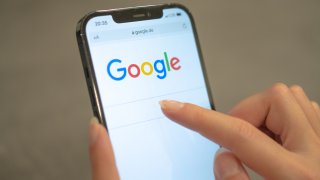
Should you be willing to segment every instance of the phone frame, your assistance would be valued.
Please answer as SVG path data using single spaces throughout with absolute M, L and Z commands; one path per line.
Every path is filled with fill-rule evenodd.
M 105 115 L 103 111 L 103 106 L 101 100 L 95 73 L 92 61 L 85 29 L 88 21 L 94 17 L 108 15 L 117 16 L 115 22 L 123 23 L 127 22 L 140 21 L 151 19 L 162 18 L 162 10 L 168 8 L 180 8 L 184 10 L 188 15 L 190 19 L 198 53 L 202 70 L 202 74 L 204 78 L 205 82 L 206 88 L 208 95 L 211 109 L 215 110 L 212 93 L 210 88 L 210 84 L 207 76 L 207 72 L 205 66 L 195 25 L 193 17 L 188 9 L 184 6 L 180 4 L 174 3 L 166 4 L 133 7 L 116 9 L 106 10 L 102 10 L 91 12 L 84 16 L 77 24 L 76 31 L 76 35 L 81 58 L 84 72 L 89 93 L 92 108 L 94 116 L 98 118 L 99 122 L 103 124 L 108 131 Z M 133 13 L 148 13 L 144 17 L 142 17 L 133 19 Z M 161 18 L 159 13 L 161 10 Z

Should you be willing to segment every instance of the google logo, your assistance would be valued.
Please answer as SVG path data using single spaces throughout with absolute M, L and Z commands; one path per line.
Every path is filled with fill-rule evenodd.
M 164 52 L 164 59 L 160 59 L 156 60 L 152 65 L 152 63 L 147 61 L 143 62 L 140 66 L 136 64 L 131 64 L 127 67 L 123 66 L 122 64 L 122 60 L 118 59 L 113 59 L 108 63 L 107 68 L 107 72 L 110 77 L 114 80 L 119 81 L 123 80 L 126 76 L 127 74 L 132 78 L 137 78 L 142 74 L 146 76 L 150 76 L 151 75 L 155 72 L 157 73 L 156 77 L 160 79 L 162 79 L 166 78 L 168 72 L 172 70 L 178 70 L 182 67 L 179 64 L 180 60 L 177 57 L 173 57 L 169 60 L 168 56 L 166 52 Z M 111 69 L 116 70 L 111 72 Z

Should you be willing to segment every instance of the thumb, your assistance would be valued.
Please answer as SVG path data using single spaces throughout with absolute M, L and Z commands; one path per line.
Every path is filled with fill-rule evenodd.
M 119 179 L 119 177 L 118 173 L 111 143 L 106 130 L 103 126 L 99 124 L 97 119 L 96 118 L 92 118 L 89 129 L 89 150 L 91 163 L 92 173 L 93 180 L 114 180 Z
M 219 180 L 248 180 L 250 179 L 245 169 L 238 158 L 232 153 L 229 151 L 222 149 L 220 149 L 217 153 L 215 157 L 214 164 L 214 174 L 216 179 Z

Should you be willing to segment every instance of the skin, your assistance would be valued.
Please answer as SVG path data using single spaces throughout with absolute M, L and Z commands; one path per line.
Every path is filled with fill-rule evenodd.
M 219 144 L 228 150 L 216 153 L 214 174 L 216 179 L 249 179 L 249 178 L 242 163 L 246 165 L 266 179 L 320 179 L 320 111 L 319 106 L 316 102 L 310 101 L 302 88 L 296 85 L 289 87 L 284 84 L 278 83 L 266 90 L 250 97 L 242 101 L 231 110 L 228 115 L 215 111 L 202 108 L 196 105 L 169 100 L 160 101 L 161 108 L 164 114 L 173 121 L 179 124 L 195 131 L 214 142 Z M 90 122 L 90 154 L 93 178 L 95 180 L 119 179 L 111 144 L 107 134 L 103 126 L 94 121 Z

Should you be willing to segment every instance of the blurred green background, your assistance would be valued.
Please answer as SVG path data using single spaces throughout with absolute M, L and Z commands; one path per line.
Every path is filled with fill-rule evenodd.
M 94 0 L 88 1 L 82 0 L 54 1 L 32 0 L 1 0 L 0 5 L 0 51 L 0 112 L 1 116 L 0 125 L 0 179 L 50 180 L 63 179 L 90 179 L 90 170 L 87 146 L 87 127 L 92 113 L 75 36 L 75 29 L 77 21 L 85 14 L 94 10 L 153 4 L 166 3 L 171 1 L 139 1 L 109 0 L 102 1 Z M 266 1 L 244 0 L 219 0 L 193 1 L 182 0 L 176 1 L 189 7 L 194 16 L 216 106 L 219 111 L 226 112 L 240 100 L 254 93 L 261 91 L 276 82 L 283 82 L 290 85 L 297 84 L 303 86 L 311 99 L 320 102 L 320 82 L 319 78 L 320 62 L 320 1 L 314 0 L 272 0 Z

